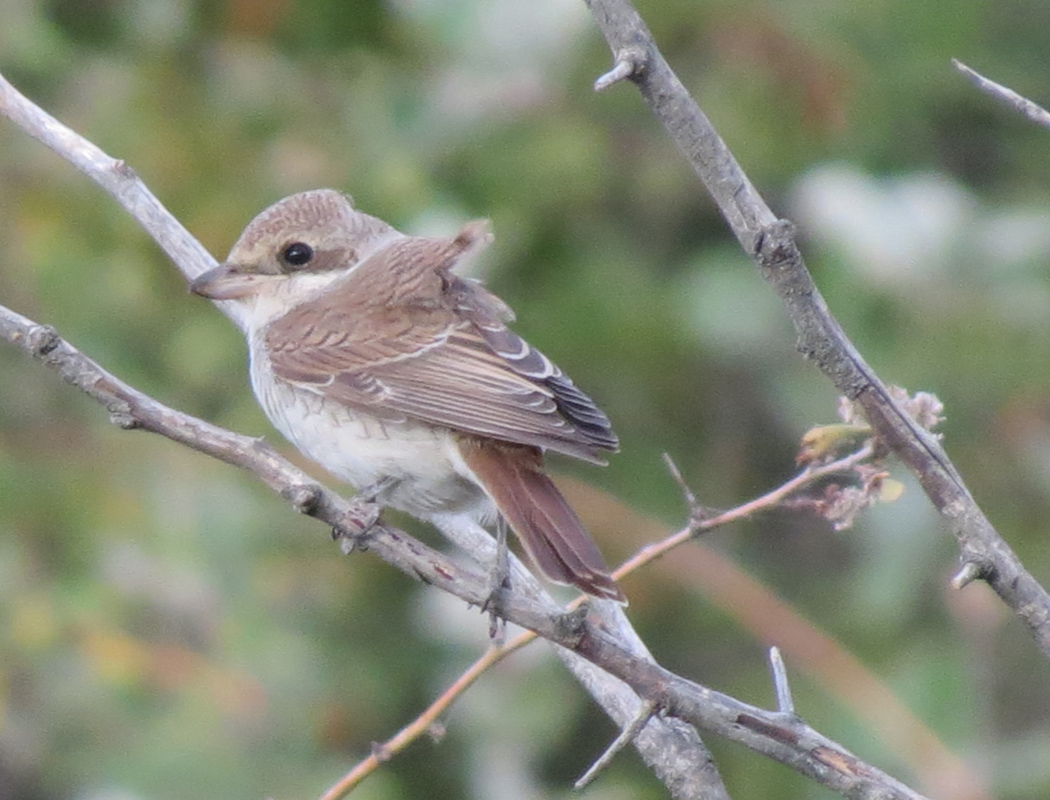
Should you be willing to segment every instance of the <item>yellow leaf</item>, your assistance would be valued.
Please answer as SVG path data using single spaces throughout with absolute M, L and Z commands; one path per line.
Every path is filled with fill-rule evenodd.
M 903 483 L 891 478 L 883 478 L 879 493 L 879 502 L 891 503 L 900 498 L 904 491 L 905 487 Z

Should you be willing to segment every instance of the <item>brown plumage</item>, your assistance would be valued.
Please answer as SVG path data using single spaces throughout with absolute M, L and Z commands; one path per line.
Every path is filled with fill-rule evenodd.
M 508 307 L 477 283 L 451 274 L 452 265 L 484 235 L 477 223 L 468 226 L 454 239 L 402 238 L 370 255 L 343 282 L 311 301 L 300 305 L 272 323 L 264 334 L 275 376 L 315 388 L 333 400 L 392 420 L 412 418 L 458 431 L 550 449 L 600 463 L 597 452 L 619 447 L 606 416 L 549 360 L 504 325 L 511 317 Z
M 459 447 L 467 464 L 480 481 L 510 526 L 514 530 L 532 561 L 549 580 L 574 585 L 590 594 L 621 601 L 625 598 L 610 577 L 600 552 L 575 513 L 544 471 L 541 452 L 538 448 L 473 437 L 462 437 Z

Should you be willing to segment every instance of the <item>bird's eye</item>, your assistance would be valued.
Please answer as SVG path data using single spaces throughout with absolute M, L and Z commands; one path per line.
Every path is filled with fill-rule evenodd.
M 307 244 L 302 242 L 293 242 L 286 245 L 281 252 L 281 258 L 288 266 L 297 268 L 302 267 L 309 263 L 313 259 L 314 253 L 313 248 Z

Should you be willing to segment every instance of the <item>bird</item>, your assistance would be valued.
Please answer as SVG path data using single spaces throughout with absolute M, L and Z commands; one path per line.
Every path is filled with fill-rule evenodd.
M 594 597 L 625 603 L 625 597 L 584 525 L 545 472 L 544 457 L 548 450 L 603 465 L 602 452 L 616 452 L 620 445 L 607 416 L 552 361 L 510 329 L 513 311 L 478 281 L 452 271 L 491 243 L 487 220 L 468 221 L 452 238 L 410 236 L 355 208 L 351 197 L 333 189 L 316 189 L 287 196 L 260 212 L 246 227 L 222 263 L 191 281 L 190 291 L 207 299 L 237 303 L 248 344 L 252 391 L 274 427 L 304 455 L 381 506 L 403 511 L 444 531 L 467 524 L 499 529 L 504 521 L 517 536 L 534 567 L 551 582 L 571 585 Z

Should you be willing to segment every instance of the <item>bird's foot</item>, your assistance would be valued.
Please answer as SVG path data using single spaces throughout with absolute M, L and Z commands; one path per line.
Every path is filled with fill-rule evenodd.
M 503 645 L 505 637 L 505 622 L 504 618 L 506 598 L 510 587 L 509 575 L 498 575 L 498 569 L 494 569 L 491 574 L 490 583 L 490 593 L 482 605 L 481 610 L 488 613 L 490 618 L 489 625 L 489 638 L 494 646 L 499 647 Z
M 378 496 L 397 483 L 398 479 L 391 477 L 387 477 L 360 489 L 354 498 L 355 508 L 349 519 L 350 524 L 332 528 L 332 538 L 339 543 L 345 555 L 357 550 L 364 550 L 367 537 L 380 518 L 381 508 L 378 504 Z
M 482 607 L 483 612 L 487 611 L 490 617 L 489 632 L 490 639 L 495 646 L 502 646 L 505 636 L 505 628 L 504 613 L 507 594 L 510 588 L 510 578 L 509 561 L 505 521 L 501 517 L 497 519 L 496 534 L 496 557 L 490 575 L 490 592 Z
M 338 542 L 343 553 L 348 555 L 356 550 L 362 551 L 366 549 L 366 542 L 372 530 L 379 521 L 381 514 L 381 509 L 373 503 L 357 503 L 355 508 L 348 514 L 348 524 L 332 527 L 332 540 Z

